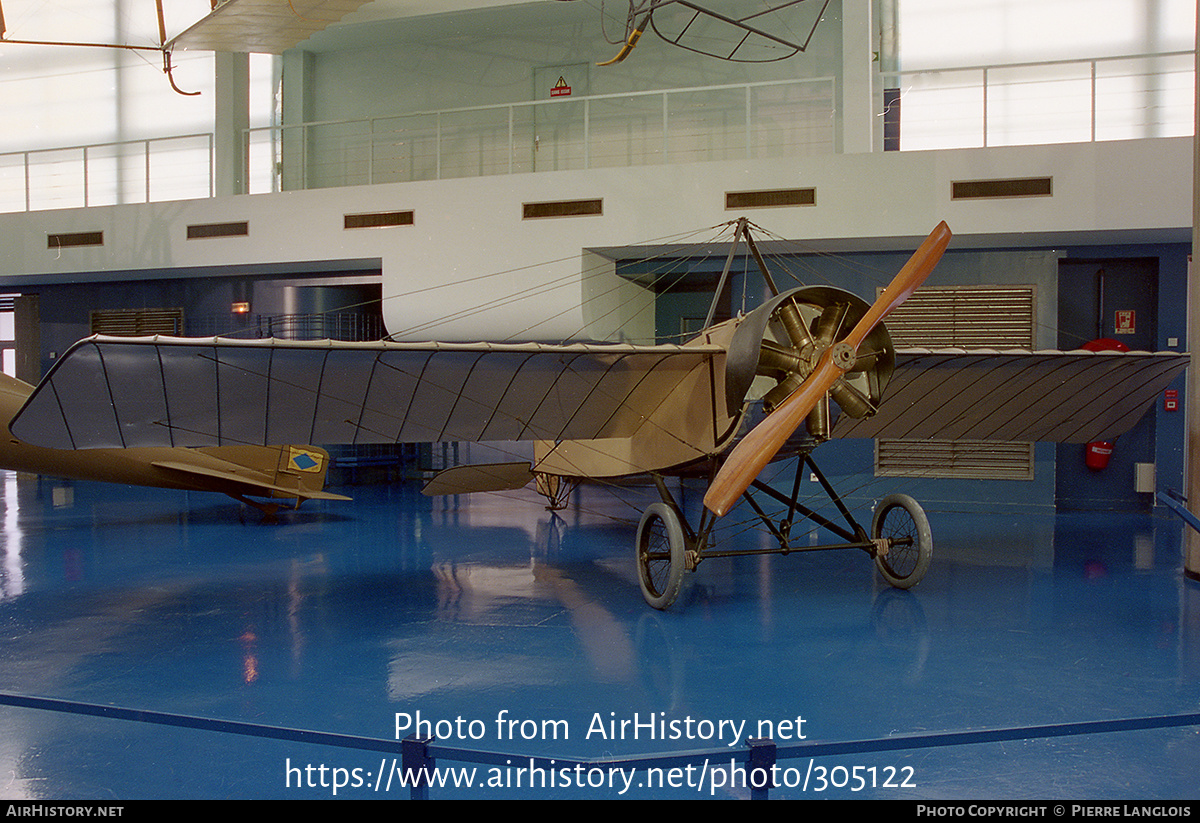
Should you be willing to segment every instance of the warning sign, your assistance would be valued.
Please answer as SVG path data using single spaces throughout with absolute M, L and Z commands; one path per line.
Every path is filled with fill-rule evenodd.
M 1114 330 L 1116 334 L 1136 334 L 1136 315 L 1135 310 L 1117 310 L 1115 313 L 1114 326 Z
M 560 75 L 556 83 L 552 88 L 550 93 L 551 97 L 555 97 L 570 96 L 572 91 L 571 86 L 567 84 L 564 77 Z

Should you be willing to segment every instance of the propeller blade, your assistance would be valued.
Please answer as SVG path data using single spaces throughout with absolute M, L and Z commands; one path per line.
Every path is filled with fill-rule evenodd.
M 936 266 L 949 243 L 952 233 L 943 220 L 922 243 L 875 303 L 843 341 L 857 348 L 878 323 L 895 307 L 902 304 L 928 276 Z
M 704 498 L 704 505 L 718 517 L 727 513 L 779 449 L 794 432 L 843 372 L 833 363 L 831 350 L 827 350 L 805 382 L 737 444 L 717 473 Z
M 843 340 L 825 350 L 811 374 L 792 394 L 738 443 L 718 471 L 704 498 L 704 505 L 718 517 L 729 511 L 761 471 L 770 461 L 830 388 L 853 366 L 857 349 L 874 328 L 891 310 L 905 301 L 933 270 L 949 243 L 951 232 L 943 221 L 929 235 L 873 305 Z

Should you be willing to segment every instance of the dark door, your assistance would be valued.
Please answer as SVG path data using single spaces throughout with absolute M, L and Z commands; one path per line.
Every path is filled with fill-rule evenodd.
M 1118 340 L 1134 350 L 1155 350 L 1157 346 L 1157 304 L 1158 258 L 1091 260 L 1063 259 L 1059 265 L 1058 313 L 1058 348 L 1065 350 L 1080 348 L 1086 342 L 1100 337 Z M 1089 470 L 1084 463 L 1084 445 L 1060 444 L 1057 450 L 1056 499 L 1059 509 L 1102 510 L 1106 509 L 1150 511 L 1154 495 L 1135 492 L 1135 463 L 1153 463 L 1155 459 L 1155 417 L 1152 410 L 1131 431 L 1117 438 L 1108 467 L 1098 471 Z

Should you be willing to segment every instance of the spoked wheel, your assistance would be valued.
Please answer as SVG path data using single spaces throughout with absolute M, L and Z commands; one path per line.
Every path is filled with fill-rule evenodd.
M 647 507 L 641 519 L 636 537 L 636 560 L 640 585 L 644 598 L 649 605 L 659 610 L 668 608 L 678 596 L 682 583 L 685 566 L 685 548 L 683 532 L 678 515 L 671 507 L 663 503 L 654 503 Z
M 876 564 L 882 576 L 894 587 L 905 589 L 913 587 L 923 578 L 929 567 L 933 551 L 931 531 L 928 521 L 921 507 L 912 497 L 902 494 L 893 494 L 881 500 L 874 513 L 871 532 L 874 539 L 885 538 L 890 544 L 886 554 L 880 553 L 875 556 Z

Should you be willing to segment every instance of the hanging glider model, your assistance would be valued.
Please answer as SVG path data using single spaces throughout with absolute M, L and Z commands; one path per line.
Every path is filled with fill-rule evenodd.
M 783 60 L 805 51 L 808 47 L 818 24 L 823 18 L 829 0 L 788 0 L 759 3 L 748 9 L 745 3 L 717 0 L 699 3 L 688 0 L 629 0 L 624 35 L 620 41 L 620 50 L 614 57 L 597 65 L 608 66 L 623 62 L 632 52 L 645 32 L 652 31 L 667 43 L 704 55 L 732 62 L 757 63 Z
M 665 609 L 677 598 L 684 575 L 704 559 L 739 554 L 854 548 L 867 552 L 890 584 L 906 588 L 919 582 L 933 554 L 930 527 L 918 503 L 902 494 L 878 502 L 869 529 L 856 521 L 812 458 L 812 450 L 831 437 L 1086 442 L 1111 438 L 1135 425 L 1153 398 L 1185 367 L 1188 356 L 1176 353 L 896 351 L 883 322 L 931 273 L 952 238 L 944 222 L 933 230 L 873 305 L 829 285 L 778 291 L 744 220 L 740 220 L 716 295 L 722 291 L 740 243 L 747 243 L 773 296 L 751 312 L 714 325 L 715 297 L 704 331 L 684 345 L 433 343 L 90 337 L 72 346 L 36 388 L 10 380 L 0 387 L 11 412 L 10 441 L 0 449 L 0 465 L 33 472 L 137 484 L 218 491 L 240 498 L 336 499 L 322 489 L 328 454 L 307 444 L 534 441 L 534 462 L 456 467 L 432 478 L 426 494 L 453 494 L 521 488 L 532 481 L 555 507 L 578 481 L 640 475 L 652 478 L 662 498 L 645 509 L 635 540 L 638 575 L 647 603 Z M 773 535 L 778 547 L 722 552 L 714 539 L 715 525 L 742 500 Z M 663 478 L 672 476 L 701 477 L 709 484 L 698 523 L 691 524 Z M 815 475 L 845 522 L 833 522 L 799 502 L 800 479 L 805 470 Z M 792 546 L 788 537 L 798 516 L 827 529 L 843 542 L 820 546 Z M 790 496 L 757 477 L 766 464 L 785 457 L 797 460 Z M 761 499 L 784 505 L 783 514 L 769 515 Z

